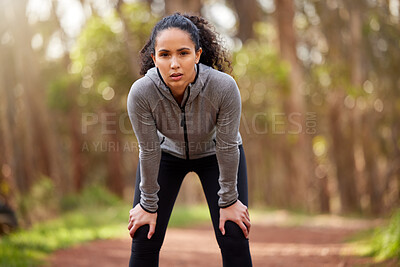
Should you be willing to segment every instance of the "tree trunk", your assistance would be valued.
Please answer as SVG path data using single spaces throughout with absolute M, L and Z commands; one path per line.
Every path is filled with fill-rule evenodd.
M 201 14 L 202 2 L 201 0 L 193 0 L 189 1 L 185 0 L 165 0 L 165 12 L 167 16 L 176 12 L 184 13 L 188 13 L 192 14 L 199 15 Z
M 303 208 L 310 210 L 315 210 L 317 205 L 317 201 L 311 199 L 311 186 L 317 187 L 318 185 L 313 175 L 315 166 L 311 143 L 311 137 L 305 132 L 306 126 L 305 122 L 306 110 L 305 101 L 302 95 L 301 91 L 304 84 L 303 74 L 303 70 L 296 56 L 296 38 L 295 31 L 293 27 L 294 11 L 294 3 L 290 0 L 279 0 L 274 2 L 276 3 L 276 15 L 279 34 L 279 41 L 281 58 L 290 64 L 290 91 L 288 100 L 285 104 L 285 109 L 287 116 L 292 118 L 292 123 L 301 126 L 300 132 L 297 132 L 295 136 L 297 139 L 292 147 L 287 147 L 290 151 L 290 160 L 293 165 L 293 173 L 289 174 L 295 185 L 297 196 L 295 196 L 293 203 L 302 204 Z M 288 98 L 284 96 L 285 101 Z
M 148 6 L 149 10 L 151 10 L 151 6 L 153 2 L 153 0 L 146 0 L 146 2 Z
M 352 50 L 350 55 L 351 67 L 351 80 L 352 84 L 358 86 L 362 86 L 363 82 L 365 79 L 363 64 L 362 59 L 362 16 L 362 8 L 360 4 L 355 1 L 348 0 L 348 3 L 350 11 L 350 20 L 349 24 L 350 28 L 351 44 L 351 48 Z
M 360 201 L 356 185 L 356 179 L 357 175 L 355 161 L 355 137 L 354 110 L 348 110 L 343 104 L 346 93 L 344 88 L 331 88 L 326 98 L 328 103 L 329 121 L 330 135 L 332 142 L 330 146 L 333 163 L 336 170 L 336 177 L 340 202 L 340 213 L 358 212 L 361 210 Z M 326 2 L 316 2 L 315 5 L 320 17 L 324 18 L 321 22 L 322 29 L 326 32 L 325 36 L 329 45 L 329 51 L 328 58 L 333 66 L 340 66 L 350 58 L 353 58 L 354 64 L 358 64 L 359 55 L 351 56 L 348 49 L 349 45 L 342 37 L 343 30 L 348 26 L 348 22 L 344 21 L 339 15 L 339 8 L 332 10 L 327 6 Z M 360 73 L 352 73 L 354 81 L 358 79 Z M 354 33 L 354 40 L 360 40 L 356 33 Z M 356 31 L 357 26 L 353 24 L 352 28 Z M 356 52 L 352 48 L 351 53 Z
M 38 66 L 38 62 L 30 45 L 31 41 L 31 34 L 25 12 L 27 2 L 22 0 L 13 2 L 13 30 L 16 46 L 18 53 L 15 54 L 17 79 L 20 81 L 23 88 L 27 111 L 26 114 L 27 128 L 26 137 L 28 141 L 26 146 L 27 160 L 35 164 L 35 169 L 37 169 L 37 173 L 28 173 L 29 176 L 35 176 L 40 173 L 49 176 L 57 186 L 62 179 L 61 164 L 59 160 L 59 152 L 53 129 L 52 129 L 48 111 L 46 110 L 44 90 L 40 80 L 40 75 Z
M 328 177 L 326 173 L 324 176 L 318 179 L 319 183 L 318 188 L 319 186 L 319 202 L 320 200 L 319 211 L 322 213 L 331 213 L 330 202 L 329 195 L 330 197 L 328 186 Z
M 15 110 L 16 110 L 14 97 L 12 94 L 14 86 L 10 80 L 11 75 L 10 68 L 5 68 L 3 64 L 0 64 L 0 135 L 1 139 L 0 154 L 1 155 L 0 162 L 0 182 L 2 185 L 2 189 L 0 189 L 0 195 L 5 203 L 10 206 L 13 210 L 17 209 L 16 195 L 17 193 L 16 181 L 17 165 L 17 161 L 15 155 L 15 151 L 16 141 L 14 132 L 15 128 Z M 0 62 L 12 62 L 12 52 L 3 47 L 0 51 Z
M 370 135 L 374 133 L 375 129 L 371 128 L 372 125 L 376 125 L 377 122 L 374 115 L 369 113 L 362 114 L 360 110 L 357 107 L 352 114 L 355 125 L 354 138 L 353 136 L 354 146 L 361 146 L 362 148 L 365 165 L 365 169 L 359 176 L 366 178 L 367 187 L 366 188 L 370 200 L 369 205 L 370 212 L 375 215 L 379 214 L 380 209 L 382 202 L 382 193 L 380 189 L 380 182 L 382 177 L 379 177 L 376 158 L 379 153 L 379 149 L 376 146 L 374 140 Z M 362 24 L 363 4 L 356 1 L 346 1 L 350 11 L 350 24 L 349 22 L 352 52 L 350 56 L 351 68 L 351 81 L 355 88 L 362 90 L 363 83 L 366 78 L 364 67 L 363 56 Z M 357 136 L 361 136 L 361 138 L 357 138 Z
M 119 133 L 118 122 L 118 117 L 116 117 L 115 128 L 111 129 L 112 133 L 107 135 L 107 143 L 109 144 L 107 150 L 107 164 L 108 174 L 106 180 L 106 185 L 113 193 L 122 198 L 123 196 L 124 183 L 122 169 L 122 151 Z M 107 115 L 108 114 L 117 114 L 111 107 L 107 107 L 105 111 Z
M 82 140 L 82 136 L 79 117 L 77 112 L 73 106 L 68 115 L 70 127 L 71 147 L 71 151 L 70 155 L 71 157 L 73 188 L 74 192 L 81 192 L 84 186 L 85 169 L 83 164 L 82 145 L 83 144 Z M 67 185 L 69 187 L 71 186 Z
M 259 9 L 260 10 L 258 5 L 257 0 L 249 0 L 245 1 L 241 0 L 230 0 L 232 3 L 238 16 L 238 28 L 237 37 L 244 43 L 249 39 L 254 38 L 254 31 L 253 27 L 254 23 L 260 19 Z
M 362 129 L 361 138 L 363 147 L 365 163 L 365 173 L 367 181 L 367 193 L 369 197 L 369 209 L 371 214 L 375 215 L 379 215 L 383 210 L 381 209 L 382 205 L 382 178 L 379 174 L 376 162 L 377 162 L 377 155 L 380 155 L 378 146 L 377 148 L 376 138 L 373 138 L 373 129 L 370 128 L 371 122 L 376 120 L 370 119 L 374 116 L 371 114 L 366 114 L 362 122 L 361 122 L 363 127 Z M 374 122 L 372 125 L 376 125 Z
M 341 206 L 341 213 L 359 212 L 361 209 L 355 181 L 355 164 L 354 157 L 353 126 L 352 117 L 345 118 L 345 113 L 341 112 L 343 108 L 342 105 L 344 97 L 334 96 L 335 102 L 331 103 L 330 118 L 330 130 L 332 137 L 332 149 L 334 161 L 336 164 L 336 173 L 338 185 L 338 188 Z M 348 119 L 348 122 L 344 123 L 344 119 Z

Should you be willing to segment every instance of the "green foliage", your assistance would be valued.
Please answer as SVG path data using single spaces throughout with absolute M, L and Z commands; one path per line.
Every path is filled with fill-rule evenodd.
M 76 244 L 93 240 L 120 237 L 126 234 L 126 223 L 127 213 L 129 206 L 125 204 L 116 206 L 97 208 L 82 207 L 72 212 L 66 213 L 60 218 L 36 225 L 31 230 L 22 230 L 4 238 L 0 242 L 0 250 L 2 255 L 0 257 L 0 266 L 38 266 L 47 254 L 59 249 L 69 247 Z
M 42 264 L 46 255 L 56 250 L 69 247 L 76 244 L 93 240 L 120 237 L 127 233 L 126 228 L 126 223 L 130 206 L 129 204 L 124 203 L 117 197 L 101 186 L 92 186 L 88 187 L 80 194 L 70 195 L 64 198 L 59 202 L 55 201 L 54 190 L 54 184 L 48 178 L 44 178 L 33 186 L 31 193 L 23 198 L 23 202 L 26 208 L 30 209 L 29 214 L 31 214 L 31 209 L 36 209 L 39 204 L 43 209 L 47 209 L 55 203 L 60 203 L 61 209 L 66 211 L 58 218 L 35 224 L 30 230 L 21 229 L 8 236 L 4 237 L 0 240 L 0 266 L 14 267 L 35 266 Z
M 93 15 L 89 20 L 77 41 L 75 46 L 71 53 L 72 66 L 72 71 L 82 74 L 82 93 L 79 97 L 81 102 L 87 105 L 99 106 L 102 101 L 101 92 L 97 92 L 97 86 L 102 82 L 109 84 L 119 77 L 115 74 L 120 73 L 126 76 L 127 70 L 126 62 L 123 58 L 121 43 L 118 39 L 115 33 L 111 30 L 110 26 L 105 23 L 102 18 Z M 116 69 L 120 72 L 115 73 Z
M 135 37 L 132 41 L 134 46 L 140 49 L 148 38 L 154 25 L 156 24 L 159 18 L 153 15 L 145 4 L 141 3 L 136 3 L 132 4 L 126 4 L 122 6 L 122 14 L 127 21 L 128 26 L 129 30 Z
M 246 113 L 250 113 L 264 111 L 273 111 L 281 108 L 275 103 L 279 103 L 278 99 L 282 98 L 282 92 L 287 92 L 288 88 L 288 77 L 289 69 L 287 65 L 280 60 L 277 52 L 271 44 L 255 41 L 248 41 L 234 56 L 234 75 L 238 82 L 239 87 L 241 91 L 242 101 L 245 107 Z
M 120 204 L 121 200 L 116 196 L 107 190 L 103 187 L 97 185 L 93 185 L 85 188 L 81 194 L 71 194 L 64 197 L 61 201 L 61 208 L 63 211 L 67 211 L 71 210 L 76 209 L 83 206 L 91 207 L 106 206 L 111 206 Z
M 76 103 L 75 99 L 78 92 L 79 84 L 80 80 L 78 75 L 74 74 L 70 74 L 62 73 L 57 77 L 50 81 L 47 92 L 47 99 L 48 105 L 51 109 L 60 111 L 64 112 L 68 112 Z
M 387 225 L 375 228 L 365 230 L 353 236 L 348 240 L 350 243 L 350 247 L 355 253 L 359 255 L 373 257 L 379 262 L 393 259 L 394 260 L 400 262 L 400 209 L 397 209 L 392 215 Z
M 384 260 L 392 258 L 396 258 L 400 260 L 400 209 L 398 209 L 392 216 L 389 223 L 386 227 L 378 228 L 375 232 L 371 242 L 371 250 L 372 248 L 371 254 L 375 256 L 379 260 Z
M 211 219 L 209 213 L 208 208 L 204 206 L 179 206 L 174 208 L 169 222 L 169 226 L 176 227 L 182 227 L 193 226 L 193 222 L 199 223 L 207 221 L 211 221 Z
M 243 105 L 242 124 L 245 127 L 243 131 L 249 134 L 264 132 L 264 133 L 274 131 L 271 127 L 275 126 L 276 120 L 286 120 L 285 116 L 280 116 L 279 119 L 277 114 L 284 114 L 283 104 L 286 100 L 288 96 L 289 84 L 289 69 L 288 65 L 282 62 L 276 49 L 269 43 L 250 40 L 238 51 L 234 55 L 234 66 L 233 73 L 240 89 L 242 104 Z M 252 135 L 256 138 L 262 138 L 264 135 Z M 270 138 L 276 138 L 276 135 L 271 135 Z
M 45 176 L 41 176 L 43 177 L 33 184 L 29 192 L 23 195 L 18 196 L 17 200 L 19 208 L 18 209 L 19 214 L 20 222 L 31 221 L 37 221 L 50 218 L 51 217 L 58 212 L 59 203 L 54 184 L 53 180 Z
M 115 11 L 106 17 L 92 16 L 87 23 L 70 54 L 72 62 L 71 72 L 82 74 L 82 92 L 80 96 L 80 102 L 86 105 L 90 108 L 101 107 L 104 102 L 103 95 L 109 91 L 112 90 L 115 95 L 116 102 L 118 109 L 121 105 L 119 99 L 126 96 L 128 90 L 133 81 L 139 77 L 132 77 L 129 64 L 132 58 L 136 57 L 139 51 L 144 44 L 156 19 L 143 3 L 123 4 L 121 15 Z M 138 62 L 136 61 L 131 63 L 139 66 Z
M 39 266 L 43 263 L 43 259 L 45 254 L 34 250 L 25 248 L 26 249 L 21 249 L 13 246 L 5 240 L 0 240 L 0 267 L 32 267 Z

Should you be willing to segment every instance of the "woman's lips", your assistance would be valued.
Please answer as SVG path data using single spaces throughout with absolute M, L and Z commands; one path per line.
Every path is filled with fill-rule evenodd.
M 182 78 L 183 74 L 177 73 L 175 73 L 170 76 L 172 80 L 177 81 L 178 81 Z

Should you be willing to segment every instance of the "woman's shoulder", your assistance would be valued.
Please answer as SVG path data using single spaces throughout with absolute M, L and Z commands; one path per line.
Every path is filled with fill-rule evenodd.
M 238 89 L 237 83 L 236 82 L 234 78 L 230 75 L 221 71 L 211 68 L 209 76 L 209 81 L 210 85 L 221 90 L 232 90 L 232 88 L 237 89 Z
M 217 79 L 232 80 L 234 81 L 233 77 L 229 74 L 224 72 L 211 67 L 208 68 L 210 68 L 210 72 L 209 76 L 212 78 Z
M 143 107 L 148 107 L 152 106 L 152 104 L 157 97 L 154 93 L 154 84 L 152 80 L 148 77 L 147 76 L 143 76 L 134 82 L 131 87 L 127 97 L 127 101 L 128 109 L 134 106 L 134 103 L 139 104 Z
M 229 74 L 218 70 L 210 67 L 210 71 L 209 76 L 210 80 L 214 82 L 225 83 L 232 84 L 232 83 L 236 84 L 236 82 L 233 77 Z
M 203 96 L 208 99 L 212 102 L 221 104 L 225 102 L 225 101 L 229 101 L 233 99 L 240 99 L 239 89 L 236 82 L 232 76 L 226 73 L 217 70 L 210 67 L 208 78 L 207 76 L 207 81 L 203 90 Z
M 150 97 L 153 91 L 155 86 L 153 81 L 147 76 L 143 76 L 135 81 L 131 86 L 129 93 L 129 97 L 135 96 L 136 97 L 146 97 L 146 98 Z
M 131 85 L 130 91 L 140 91 L 147 90 L 153 87 L 154 85 L 153 81 L 147 76 L 144 76 L 140 78 L 133 82 L 132 87 Z

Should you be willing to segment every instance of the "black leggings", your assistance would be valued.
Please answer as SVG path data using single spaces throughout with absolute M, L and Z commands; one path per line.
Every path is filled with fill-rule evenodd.
M 217 159 L 215 155 L 205 157 L 198 159 L 187 160 L 176 157 L 162 151 L 158 180 L 160 187 L 158 194 L 159 199 L 155 232 L 150 240 L 146 238 L 149 230 L 149 225 L 145 225 L 138 228 L 132 240 L 132 249 L 129 267 L 154 267 L 158 266 L 159 260 L 159 254 L 164 238 L 171 213 L 183 179 L 187 173 L 191 171 L 196 172 L 200 179 L 207 201 L 211 217 L 216 238 L 221 251 L 223 263 L 223 267 L 247 267 L 252 265 L 248 239 L 246 239 L 241 229 L 236 223 L 228 220 L 225 224 L 225 235 L 222 235 L 219 229 L 219 210 L 218 201 L 219 197 L 217 193 L 220 188 L 218 181 L 219 171 Z M 239 145 L 240 156 L 237 187 L 239 195 L 239 199 L 244 205 L 248 206 L 248 197 L 247 176 L 246 161 L 242 145 Z M 135 193 L 133 208 L 139 203 L 140 197 L 139 183 L 141 179 L 140 174 L 139 163 L 138 165 L 136 180 Z

